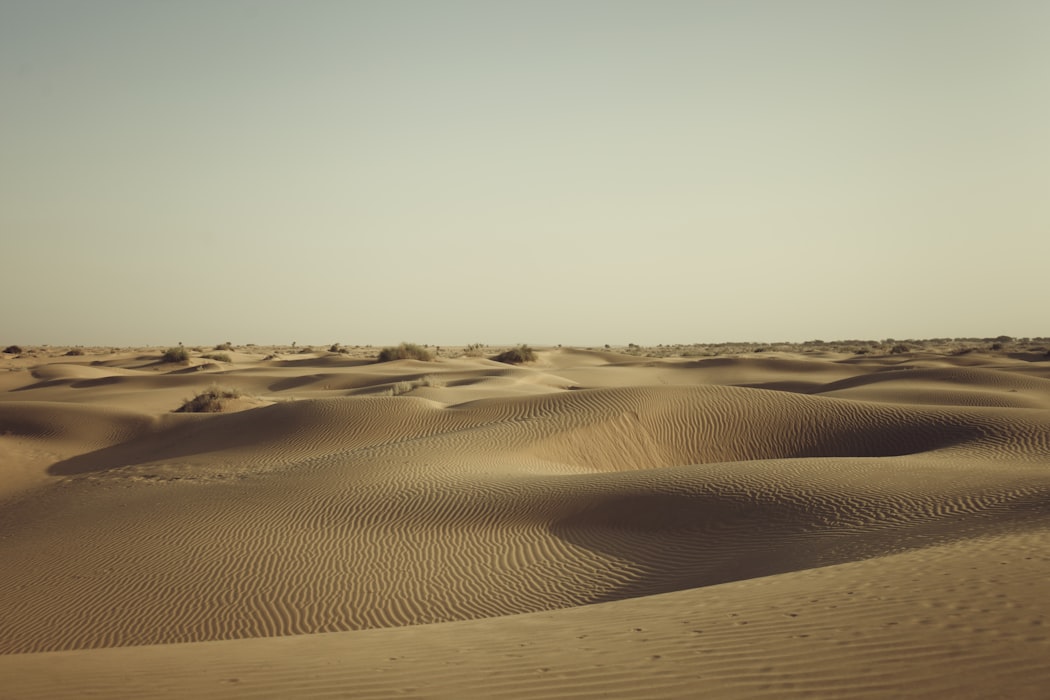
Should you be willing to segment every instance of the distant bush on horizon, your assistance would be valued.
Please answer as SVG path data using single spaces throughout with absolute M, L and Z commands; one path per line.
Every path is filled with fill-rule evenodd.
M 423 361 L 434 361 L 434 357 L 430 350 L 418 344 L 403 342 L 395 347 L 387 347 L 382 349 L 378 355 L 377 362 L 386 362 L 405 359 L 413 359 Z
M 161 361 L 165 363 L 183 363 L 188 362 L 190 358 L 189 353 L 185 347 L 181 346 L 173 347 L 167 349 L 162 356 Z
M 9 345 L 2 351 L 7 354 L 20 354 L 24 351 L 20 346 L 14 345 Z
M 204 359 L 208 359 L 226 363 L 232 363 L 231 355 L 224 353 L 211 353 L 200 355 Z
M 507 350 L 493 357 L 494 361 L 511 364 L 521 364 L 535 361 L 537 358 L 536 352 L 525 343 L 517 347 Z

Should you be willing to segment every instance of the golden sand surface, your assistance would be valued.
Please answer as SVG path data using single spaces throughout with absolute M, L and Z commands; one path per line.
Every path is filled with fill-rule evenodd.
M 767 347 L 540 348 L 535 361 L 513 366 L 490 359 L 499 348 L 440 348 L 434 361 L 376 362 L 373 348 L 267 348 L 192 349 L 184 362 L 162 362 L 163 348 L 27 348 L 0 358 L 0 698 L 663 697 L 770 698 L 1047 697 L 1050 668 L 1050 357 L 1039 347 L 917 344 L 903 348 L 876 344 Z M 206 412 L 175 412 L 186 400 L 215 387 L 227 391 Z

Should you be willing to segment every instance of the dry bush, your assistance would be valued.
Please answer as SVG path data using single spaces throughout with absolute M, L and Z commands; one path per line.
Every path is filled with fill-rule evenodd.
M 244 395 L 239 389 L 214 386 L 183 403 L 183 405 L 174 412 L 193 413 L 206 413 L 221 412 L 224 406 L 223 400 L 240 398 Z
M 383 348 L 380 352 L 377 359 L 378 362 L 385 362 L 406 359 L 413 359 L 423 361 L 433 361 L 434 357 L 430 350 L 417 344 L 413 343 L 402 342 L 399 346 Z
M 168 348 L 162 356 L 161 361 L 165 363 L 183 363 L 188 362 L 190 358 L 189 353 L 186 348 L 180 345 L 180 346 Z
M 536 352 L 527 345 L 523 344 L 517 347 L 509 349 L 491 358 L 496 361 L 511 364 L 519 364 L 536 361 L 537 357 Z
M 208 353 L 201 356 L 203 359 L 207 359 L 227 363 L 233 363 L 230 355 L 226 353 Z

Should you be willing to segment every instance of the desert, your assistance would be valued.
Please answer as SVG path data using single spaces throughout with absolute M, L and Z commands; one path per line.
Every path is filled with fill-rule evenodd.
M 643 346 L 331 346 L 7 347 L 0 361 L 0 695 L 5 698 L 358 697 L 711 697 L 728 698 L 1043 697 L 1050 681 L 1047 586 L 1050 564 L 1050 338 L 999 338 Z

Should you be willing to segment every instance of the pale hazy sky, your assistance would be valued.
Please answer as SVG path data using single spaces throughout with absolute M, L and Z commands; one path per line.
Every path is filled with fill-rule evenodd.
M 100 344 L 397 342 L 578 344 L 1050 334 L 1050 1 L 1018 1 L 484 1 L 350 2 L 0 0 L 0 343 Z

